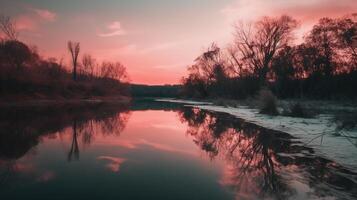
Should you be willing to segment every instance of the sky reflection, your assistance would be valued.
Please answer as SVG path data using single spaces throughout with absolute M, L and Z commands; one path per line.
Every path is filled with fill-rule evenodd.
M 207 112 L 187 107 L 179 108 L 170 111 L 156 110 L 124 110 L 110 113 L 96 111 L 96 113 L 107 113 L 101 117 L 87 113 L 86 118 L 66 116 L 69 120 L 63 120 L 61 129 L 43 129 L 41 134 L 33 135 L 35 143 L 23 153 L 11 153 L 11 149 L 0 152 L 0 192 L 4 198 L 20 199 L 40 193 L 45 197 L 49 196 L 68 199 L 83 198 L 94 199 L 100 197 L 134 199 L 150 198 L 157 199 L 298 199 L 340 198 L 351 199 L 356 197 L 356 173 L 347 170 L 339 164 L 315 155 L 313 150 L 294 140 L 293 136 L 280 132 L 267 130 L 227 115 Z M 41 125 L 33 118 L 31 124 L 33 131 Z M 19 139 L 22 134 L 27 138 L 26 129 L 17 129 Z M 0 136 L 4 139 L 8 138 L 4 132 L 0 132 Z

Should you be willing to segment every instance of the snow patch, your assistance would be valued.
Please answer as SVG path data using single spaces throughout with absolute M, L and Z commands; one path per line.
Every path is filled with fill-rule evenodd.
M 201 109 L 216 112 L 227 113 L 262 127 L 273 130 L 281 131 L 289 134 L 297 138 L 307 146 L 314 148 L 317 154 L 326 157 L 354 170 L 357 169 L 357 131 L 337 131 L 337 126 L 334 122 L 332 114 L 322 114 L 318 115 L 313 118 L 297 118 L 286 116 L 269 116 L 264 114 L 260 114 L 258 110 L 246 106 L 230 107 L 217 106 L 212 103 L 169 99 L 170 100 L 163 99 L 158 100 L 185 104 L 186 106 L 190 106 Z

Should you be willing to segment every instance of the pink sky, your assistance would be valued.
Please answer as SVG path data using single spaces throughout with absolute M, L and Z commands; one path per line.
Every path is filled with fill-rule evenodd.
M 5 0 L 2 7 L 0 13 L 12 16 L 17 22 L 20 33 L 20 38 L 29 44 L 37 46 L 41 54 L 47 57 L 54 57 L 68 60 L 69 56 L 66 50 L 66 41 L 71 40 L 81 42 L 81 53 L 90 53 L 99 60 L 121 61 L 127 68 L 131 81 L 135 83 L 156 84 L 172 84 L 179 83 L 181 78 L 186 72 L 186 68 L 212 41 L 223 47 L 232 39 L 232 24 L 238 20 L 255 20 L 264 15 L 274 16 L 284 14 L 292 15 L 301 22 L 301 26 L 297 33 L 300 38 L 321 17 L 337 17 L 357 11 L 357 0 L 223 0 L 219 1 L 213 0 L 186 0 L 178 1 L 168 0 L 136 1 L 122 0 L 118 1 L 112 0 L 99 1 L 91 0 L 81 0 L 73 1 L 67 0 L 57 1 L 53 0 L 44 2 L 40 0 Z

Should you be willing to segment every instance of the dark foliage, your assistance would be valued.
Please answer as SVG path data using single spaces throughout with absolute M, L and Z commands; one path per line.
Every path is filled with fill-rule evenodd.
M 260 113 L 264 114 L 273 115 L 278 115 L 279 113 L 277 109 L 277 100 L 273 93 L 270 90 L 266 89 L 262 89 L 260 92 L 259 90 L 258 101 L 260 112 Z
M 115 71 L 115 65 L 113 65 L 112 76 L 105 76 L 100 74 L 96 75 L 92 73 L 79 73 L 75 81 L 72 79 L 72 75 L 61 62 L 58 62 L 54 59 L 45 60 L 40 57 L 35 50 L 30 48 L 25 44 L 17 40 L 4 40 L 0 42 L 0 94 L 3 100 L 7 98 L 12 99 L 25 100 L 25 98 L 44 98 L 48 99 L 69 98 L 87 98 L 97 96 L 125 96 L 129 95 L 128 84 L 123 82 L 121 78 L 125 75 L 125 68 L 120 65 L 120 71 Z
M 181 89 L 181 86 L 179 85 L 145 85 L 134 84 L 130 85 L 130 92 L 133 97 L 170 97 L 172 98 L 179 97 L 179 93 Z
M 226 51 L 221 49 L 214 44 L 205 52 L 195 60 L 195 64 L 188 68 L 188 76 L 183 79 L 183 96 L 197 98 L 218 97 L 240 99 L 255 95 L 262 88 L 269 88 L 280 98 L 304 97 L 316 99 L 340 99 L 357 97 L 357 46 L 355 41 L 357 37 L 357 14 L 334 19 L 326 18 L 321 19 L 305 37 L 305 42 L 297 46 L 292 46 L 293 31 L 296 27 L 296 21 L 288 16 L 277 18 L 266 17 L 257 22 L 252 26 L 237 25 L 234 43 Z

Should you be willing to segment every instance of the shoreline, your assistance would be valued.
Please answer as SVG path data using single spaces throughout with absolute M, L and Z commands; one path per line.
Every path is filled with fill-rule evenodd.
M 247 105 L 236 105 L 235 107 L 224 105 L 218 105 L 210 101 L 206 102 L 194 101 L 182 99 L 165 99 L 161 98 L 156 101 L 167 102 L 173 102 L 181 104 L 185 106 L 201 109 L 213 112 L 230 114 L 231 115 L 267 129 L 284 132 L 289 134 L 307 146 L 315 149 L 320 156 L 335 160 L 350 169 L 355 169 L 357 165 L 357 156 L 356 152 L 357 144 L 354 143 L 354 139 L 357 138 L 356 133 L 356 129 L 348 130 L 339 130 L 337 122 L 334 119 L 334 114 L 339 112 L 346 113 L 346 107 L 336 106 L 331 105 L 331 108 L 311 118 L 300 118 L 281 115 L 275 116 L 271 116 L 259 113 L 258 109 L 250 107 Z M 351 160 L 346 160 L 347 157 L 354 159 Z M 352 108 L 347 105 L 347 109 Z M 323 105 L 324 101 L 319 104 Z M 313 106 L 317 106 L 314 103 Z
M 127 96 L 108 96 L 106 97 L 101 97 L 79 98 L 65 99 L 61 98 L 57 99 L 36 98 L 23 100 L 4 100 L 0 99 L 0 108 L 4 109 L 9 108 L 27 108 L 46 107 L 69 106 L 74 106 L 97 105 L 103 104 L 120 105 L 125 105 L 129 104 L 132 100 L 132 98 Z

